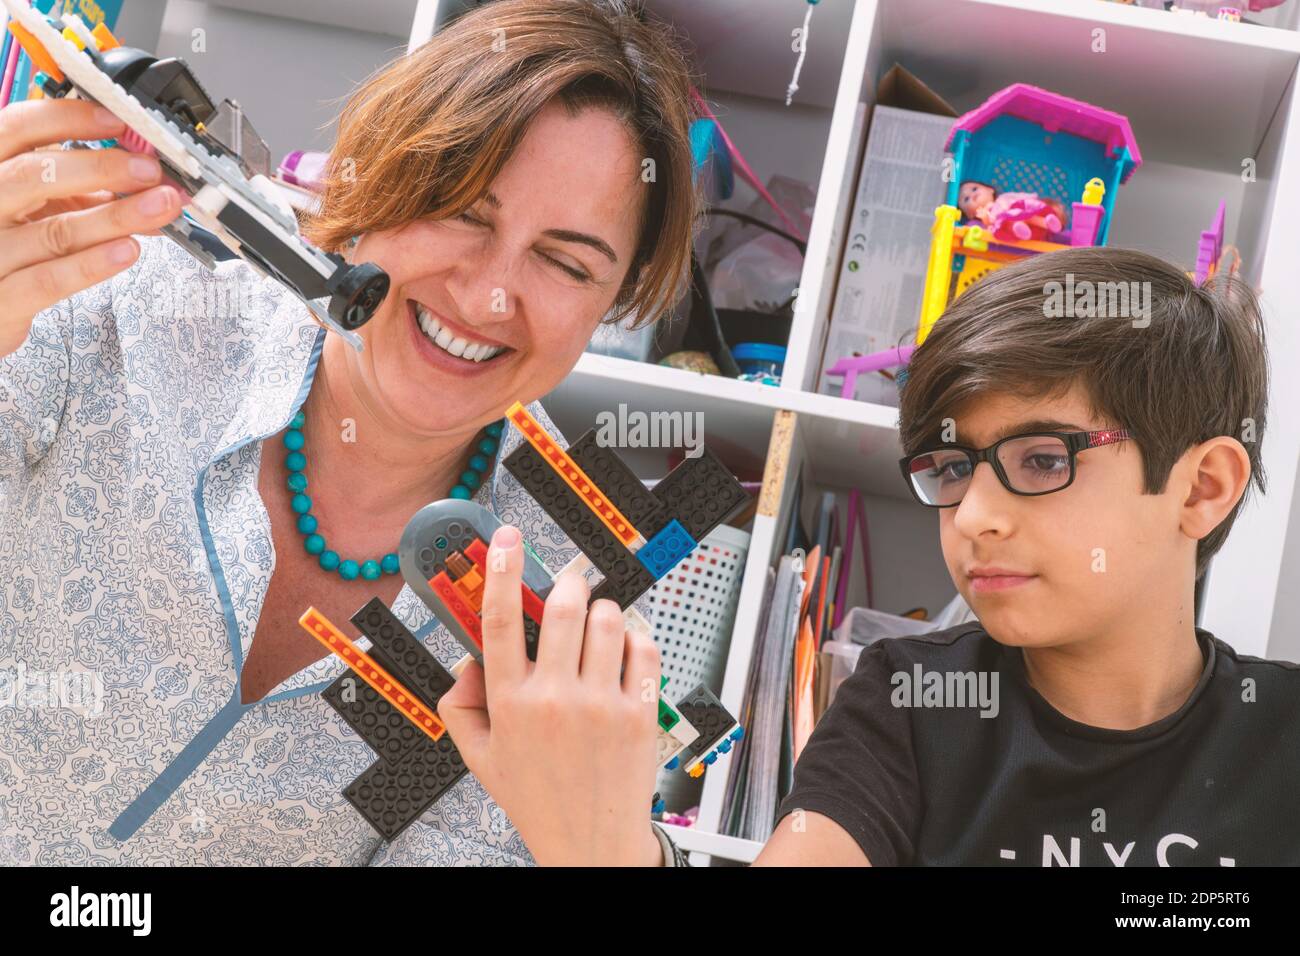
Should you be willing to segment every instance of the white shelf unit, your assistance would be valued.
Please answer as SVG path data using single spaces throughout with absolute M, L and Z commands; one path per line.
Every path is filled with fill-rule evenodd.
M 1264 457 L 1271 493 L 1245 510 L 1210 573 L 1201 622 L 1244 653 L 1300 658 L 1300 599 L 1282 586 L 1285 551 L 1292 580 L 1300 578 L 1300 513 L 1293 513 L 1300 420 L 1284 413 L 1300 406 L 1300 328 L 1300 291 L 1292 277 L 1300 248 L 1300 98 L 1296 90 L 1300 50 L 1300 2 L 1261 15 L 1272 27 L 1225 23 L 1087 0 L 822 0 L 813 16 L 809 51 L 794 108 L 782 105 L 793 62 L 789 31 L 803 23 L 804 0 L 647 0 L 647 9 L 674 24 L 696 51 L 710 102 L 763 180 L 776 171 L 816 184 L 818 193 L 782 387 L 773 388 L 588 354 L 545 403 L 567 435 L 592 427 L 597 412 L 617 409 L 703 411 L 706 440 L 751 461 L 765 458 L 774 425 L 793 428 L 789 475 L 804 476 L 806 519 L 818 491 L 860 488 L 871 523 L 877 606 L 894 611 L 922 603 L 936 610 L 955 592 L 939 553 L 933 513 L 910 502 L 898 476 L 897 409 L 815 394 L 839 253 L 864 132 L 853 125 L 859 103 L 873 104 L 877 80 L 899 61 L 962 112 L 1011 82 L 1026 81 L 1129 115 L 1146 163 L 1119 194 L 1113 244 L 1144 248 L 1190 265 L 1197 237 L 1221 197 L 1229 202 L 1228 238 L 1242 249 L 1250 278 L 1265 290 L 1274 380 Z M 160 11 L 161 52 L 190 58 L 213 93 L 238 97 L 275 152 L 329 144 L 314 131 L 338 111 L 330 102 L 391 56 L 398 36 L 412 48 L 474 3 L 463 0 L 329 0 L 132 0 Z M 794 485 L 789 480 L 772 490 L 774 507 L 756 517 L 721 697 L 737 712 L 754 644 L 766 568 L 780 555 Z M 699 824 L 673 834 L 699 864 L 714 856 L 748 863 L 761 844 L 717 835 L 728 762 L 705 774 Z M 189 28 L 203 24 L 209 29 L 208 54 L 189 54 Z M 137 13 L 142 46 L 153 46 L 147 12 Z M 634 465 L 653 478 L 654 457 L 631 455 Z M 864 598 L 859 564 L 850 591 L 850 604 Z M 753 196 L 743 184 L 728 205 L 741 209 Z M 1256 181 L 1242 181 L 1241 161 L 1255 159 Z M 1106 53 L 1091 52 L 1097 29 L 1105 30 Z

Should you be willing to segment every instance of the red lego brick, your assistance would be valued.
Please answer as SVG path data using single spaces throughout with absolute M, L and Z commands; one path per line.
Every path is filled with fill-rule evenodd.
M 526 583 L 521 582 L 523 609 L 524 614 L 540 625 L 542 621 L 544 609 L 544 601 L 533 592 Z M 476 539 L 469 546 L 464 549 L 464 553 L 474 562 L 482 574 L 486 575 L 486 565 L 487 547 L 481 539 Z
M 445 571 L 441 571 L 427 582 L 436 595 L 441 599 L 445 606 L 480 649 L 482 648 L 482 639 L 481 620 L 478 614 L 463 598 Z

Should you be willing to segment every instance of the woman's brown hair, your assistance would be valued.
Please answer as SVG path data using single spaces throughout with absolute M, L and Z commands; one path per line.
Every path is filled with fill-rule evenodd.
M 309 239 L 327 251 L 337 251 L 353 236 L 422 218 L 443 219 L 462 213 L 480 199 L 516 149 L 532 119 L 555 97 L 574 115 L 589 107 L 609 109 L 623 122 L 642 157 L 641 178 L 646 187 L 637 248 L 608 318 L 612 322 L 632 315 L 640 325 L 656 320 L 676 303 L 688 271 L 699 199 L 692 176 L 690 85 L 687 63 L 667 27 L 646 22 L 637 8 L 623 0 L 499 0 L 460 17 L 418 49 L 381 69 L 362 84 L 341 114 L 320 208 L 303 229 Z
M 1222 277 L 1198 287 L 1183 271 L 1153 256 L 1126 249 L 1088 247 L 1039 255 L 990 273 L 954 300 L 913 355 L 900 394 L 900 436 L 905 455 L 919 452 L 938 443 L 944 418 L 977 395 L 1001 392 L 1032 399 L 1061 394 L 1077 383 L 1089 392 L 1094 413 L 1109 426 L 1129 429 L 1142 456 L 1145 493 L 1163 494 L 1173 464 L 1192 446 L 1222 435 L 1239 439 L 1249 456 L 1252 480 L 1262 494 L 1266 487 L 1260 452 L 1266 421 L 1269 375 L 1264 324 L 1256 294 L 1241 279 Z M 1200 577 L 1226 538 L 1250 490 L 1250 483 L 1231 513 L 1197 544 L 1196 577 Z

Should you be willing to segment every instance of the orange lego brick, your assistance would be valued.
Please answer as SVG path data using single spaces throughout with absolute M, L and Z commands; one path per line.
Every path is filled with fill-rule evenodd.
M 535 449 L 625 547 L 634 550 L 637 545 L 644 542 L 644 538 L 631 523 L 527 411 L 521 403 L 515 402 L 505 414 Z
M 441 739 L 446 728 L 436 714 L 431 712 L 399 682 L 355 644 L 314 607 L 309 607 L 299 619 L 300 625 L 330 651 L 340 658 L 363 680 L 395 708 L 406 716 L 435 742 Z
M 482 596 L 485 582 L 482 576 L 474 567 L 456 580 L 456 584 L 471 605 L 481 612 L 482 604 Z
M 51 56 L 37 39 L 27 30 L 15 21 L 10 21 L 8 28 L 31 60 L 36 69 L 50 77 L 57 83 L 62 83 L 66 78 Z
M 428 581 L 429 585 L 479 648 L 482 646 L 481 620 L 477 611 L 468 604 L 444 570 L 440 572 Z
M 96 41 L 98 49 L 102 52 L 116 48 L 121 44 L 104 23 L 100 22 L 91 32 Z

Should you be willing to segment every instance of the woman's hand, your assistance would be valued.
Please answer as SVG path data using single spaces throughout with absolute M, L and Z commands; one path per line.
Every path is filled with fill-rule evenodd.
M 600 600 L 587 609 L 588 587 L 580 574 L 561 575 L 546 602 L 535 665 L 527 659 L 522 624 L 521 580 L 524 557 L 518 530 L 505 525 L 495 533 L 488 555 L 483 611 L 483 668 L 471 661 L 451 691 L 441 698 L 438 710 L 467 765 L 510 818 L 540 865 L 659 865 L 663 856 L 648 819 L 656 774 L 655 747 L 660 666 L 658 651 L 650 637 L 625 630 L 621 611 L 614 601 Z
M 0 356 L 11 354 L 26 340 L 33 317 L 44 309 L 131 266 L 140 250 L 130 234 L 152 232 L 174 219 L 182 209 L 177 189 L 162 185 L 162 172 L 158 159 L 121 150 L 40 150 L 66 140 L 96 140 L 114 138 L 125 131 L 124 124 L 105 109 L 83 100 L 43 99 L 13 104 L 0 110 Z M 117 193 L 134 194 L 117 199 Z

